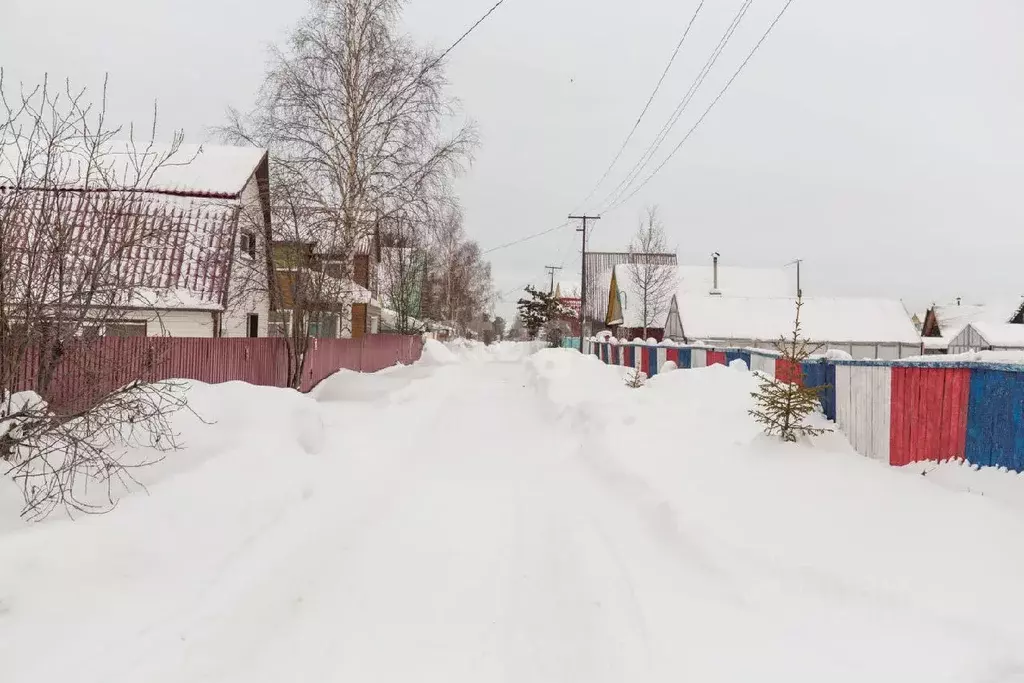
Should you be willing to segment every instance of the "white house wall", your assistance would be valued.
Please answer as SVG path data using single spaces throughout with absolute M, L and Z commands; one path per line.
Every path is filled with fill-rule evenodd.
M 256 241 L 256 258 L 252 259 L 241 251 L 240 239 L 236 233 L 235 250 L 228 295 L 228 304 L 223 317 L 222 332 L 223 337 L 248 337 L 248 316 L 253 313 L 259 316 L 259 337 L 268 336 L 269 310 L 268 280 L 266 272 L 266 258 L 265 229 L 263 223 L 263 215 L 257 180 L 254 173 L 241 193 L 241 211 L 238 222 L 238 232 L 243 230 L 253 233 Z
M 210 338 L 214 336 L 214 318 L 213 313 L 206 311 L 188 311 L 170 310 L 168 311 L 134 311 L 125 313 L 123 317 L 124 322 L 143 321 L 147 323 L 147 336 L 195 337 Z

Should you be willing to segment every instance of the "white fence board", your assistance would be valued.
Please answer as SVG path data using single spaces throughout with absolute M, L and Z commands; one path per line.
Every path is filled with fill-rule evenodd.
M 706 354 L 706 349 L 700 348 L 693 348 L 691 354 L 691 368 L 699 368 L 706 367 L 707 363 Z

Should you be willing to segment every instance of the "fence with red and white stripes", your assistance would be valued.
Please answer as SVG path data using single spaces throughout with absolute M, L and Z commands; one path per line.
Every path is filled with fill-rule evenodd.
M 782 380 L 820 388 L 822 409 L 860 454 L 895 465 L 928 460 L 960 459 L 982 466 L 996 466 L 1019 472 L 1024 471 L 1024 366 L 973 362 L 851 360 L 817 358 L 803 362 L 799 367 L 768 351 L 659 343 L 590 341 L 589 351 L 607 363 L 637 368 L 652 377 L 670 360 L 680 368 L 696 368 L 742 360 L 750 370 L 765 373 Z

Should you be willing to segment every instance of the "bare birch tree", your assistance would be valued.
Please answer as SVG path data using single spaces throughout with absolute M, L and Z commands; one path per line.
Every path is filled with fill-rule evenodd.
M 274 231 L 266 246 L 272 263 L 274 242 L 307 244 L 340 268 L 330 273 L 321 268 L 305 291 L 291 293 L 303 302 L 290 302 L 308 311 L 339 306 L 347 310 L 352 300 L 353 255 L 374 238 L 379 227 L 398 215 L 412 216 L 450 196 L 450 181 L 469 159 L 477 138 L 471 126 L 455 127 L 454 134 L 444 135 L 455 113 L 455 102 L 446 96 L 443 62 L 398 33 L 397 24 L 401 3 L 397 0 L 314 0 L 310 13 L 295 29 L 286 46 L 272 49 L 269 68 L 254 111 L 247 116 L 232 110 L 222 133 L 228 140 L 249 142 L 270 149 Z M 299 318 L 292 338 L 300 344 L 289 352 L 300 371 L 305 360 L 299 337 L 310 326 Z
M 26 517 L 42 517 L 61 507 L 80 512 L 102 512 L 114 505 L 114 489 L 133 485 L 132 465 L 122 460 L 127 448 L 140 445 L 155 449 L 154 454 L 178 447 L 168 416 L 186 406 L 184 394 L 173 384 L 147 382 L 158 359 L 109 359 L 92 354 L 98 336 L 114 334 L 133 323 L 125 313 L 133 307 L 152 307 L 153 299 L 173 295 L 164 273 L 152 266 L 166 258 L 169 244 L 189 237 L 178 233 L 169 208 L 146 192 L 162 168 L 191 161 L 178 155 L 183 136 L 175 134 L 170 145 L 156 145 L 156 112 L 150 132 L 140 140 L 135 131 L 108 125 L 106 114 L 106 84 L 99 103 L 92 103 L 85 89 L 73 89 L 69 82 L 56 87 L 47 80 L 36 86 L 9 83 L 0 70 L 0 474 L 12 477 L 23 489 Z M 106 500 L 96 501 L 95 489 L 106 490 Z
M 647 339 L 649 328 L 663 326 L 677 282 L 675 268 L 653 264 L 647 258 L 631 258 L 628 268 L 632 281 L 627 296 L 632 296 L 635 300 L 628 305 L 638 307 L 640 325 L 643 329 L 643 337 Z M 641 220 L 629 248 L 630 256 L 644 254 L 663 253 L 667 252 L 667 242 L 663 226 L 658 216 L 657 207 L 650 207 Z

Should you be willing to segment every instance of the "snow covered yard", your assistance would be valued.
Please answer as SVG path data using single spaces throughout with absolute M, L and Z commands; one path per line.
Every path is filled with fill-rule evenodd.
M 755 382 L 751 374 L 722 366 L 661 374 L 639 390 L 626 388 L 623 370 L 568 350 L 430 345 L 421 364 L 368 375 L 341 372 L 308 396 L 238 384 L 192 387 L 192 404 L 211 425 L 181 417 L 189 448 L 143 473 L 151 495 L 131 494 L 110 515 L 22 528 L 9 515 L 0 521 L 0 681 L 72 679 L 91 682 L 428 681 L 814 681 L 1024 681 L 1024 508 L 1012 505 L 1019 478 L 998 472 L 893 470 L 855 454 L 838 434 L 789 447 L 764 438 L 746 414 Z

